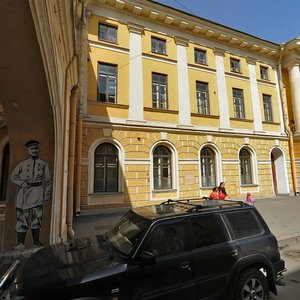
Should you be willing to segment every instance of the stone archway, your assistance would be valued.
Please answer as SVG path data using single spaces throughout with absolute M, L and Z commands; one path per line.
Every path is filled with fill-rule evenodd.
M 274 192 L 276 195 L 283 194 L 289 194 L 289 188 L 287 174 L 286 164 L 284 154 L 280 148 L 273 148 L 270 155 L 271 162 L 272 176 Z

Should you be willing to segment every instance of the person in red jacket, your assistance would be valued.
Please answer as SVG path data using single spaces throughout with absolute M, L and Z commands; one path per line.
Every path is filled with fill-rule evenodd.
M 213 199 L 214 200 L 220 199 L 219 198 L 218 187 L 214 187 L 211 192 L 209 196 L 209 198 Z
M 225 186 L 225 182 L 221 182 L 218 188 L 219 194 L 219 199 L 225 200 L 229 198 L 229 196 L 226 191 Z

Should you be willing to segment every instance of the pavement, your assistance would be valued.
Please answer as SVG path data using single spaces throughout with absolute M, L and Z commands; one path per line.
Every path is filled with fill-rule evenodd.
M 278 241 L 281 249 L 288 247 L 294 244 L 300 244 L 300 196 L 275 196 L 277 197 L 256 199 L 255 206 L 261 214 Z M 80 215 L 75 217 L 73 221 L 75 234 L 75 238 L 102 233 L 112 228 L 125 213 L 128 209 L 125 208 L 119 209 L 106 209 L 95 211 L 82 211 Z M 11 251 L 0 253 L 0 268 L 2 263 L 16 259 L 20 257 L 25 258 L 29 256 L 34 252 L 38 250 L 38 248 L 31 249 Z M 1 237 L 1 223 L 0 225 L 0 239 Z

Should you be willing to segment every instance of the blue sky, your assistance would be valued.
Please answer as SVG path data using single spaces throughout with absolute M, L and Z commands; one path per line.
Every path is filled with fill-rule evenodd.
M 300 36 L 300 0 L 286 0 L 284 1 L 278 0 L 195 0 L 155 0 L 155 1 L 198 16 L 232 28 L 278 44 L 287 42 L 295 38 Z

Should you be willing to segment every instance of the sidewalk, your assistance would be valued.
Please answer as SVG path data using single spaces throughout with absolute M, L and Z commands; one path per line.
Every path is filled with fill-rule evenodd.
M 283 247 L 289 246 L 291 244 L 296 242 L 300 242 L 300 196 L 278 196 L 277 197 L 260 199 L 256 200 L 255 206 L 261 214 L 265 220 L 273 234 L 275 235 L 278 240 L 280 246 Z

